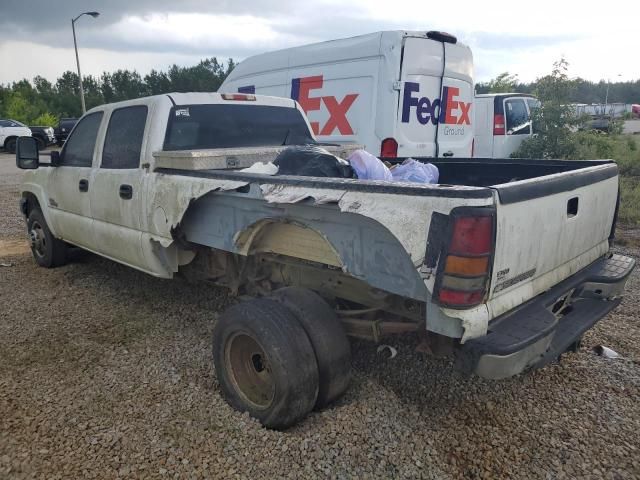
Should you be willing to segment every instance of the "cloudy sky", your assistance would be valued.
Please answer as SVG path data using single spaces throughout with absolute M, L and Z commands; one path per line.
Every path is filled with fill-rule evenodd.
M 64 70 L 76 70 L 70 19 L 81 12 L 95 10 L 101 14 L 98 18 L 82 17 L 76 24 L 83 76 L 121 68 L 136 69 L 143 75 L 153 68 L 166 69 L 170 64 L 191 65 L 206 57 L 242 59 L 253 54 L 275 49 L 389 29 L 440 30 L 451 32 L 473 49 L 477 81 L 487 80 L 504 71 L 518 74 L 521 80 L 528 81 L 548 72 L 554 60 L 564 55 L 570 63 L 570 75 L 592 79 L 630 80 L 640 78 L 640 38 L 638 26 L 640 4 L 639 0 L 595 2 L 548 0 L 525 2 L 457 0 L 347 0 L 82 0 L 0 0 L 0 84 L 41 75 L 54 81 Z

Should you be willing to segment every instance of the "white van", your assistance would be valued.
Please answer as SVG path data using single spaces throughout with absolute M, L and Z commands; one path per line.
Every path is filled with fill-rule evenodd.
M 430 31 L 384 31 L 351 38 L 330 41 L 261 54 L 248 58 L 235 67 L 218 91 L 228 93 L 252 93 L 292 98 L 298 101 L 304 110 L 319 141 L 329 143 L 360 143 L 373 154 L 385 157 L 406 156 L 435 157 L 471 157 L 473 137 L 472 121 L 473 81 L 473 61 L 470 49 L 448 33 Z
M 475 95 L 474 104 L 474 157 L 485 158 L 507 158 L 516 151 L 522 142 L 534 133 L 531 118 L 531 112 L 541 104 L 533 95 L 514 93 L 499 93 L 497 94 L 481 94 Z

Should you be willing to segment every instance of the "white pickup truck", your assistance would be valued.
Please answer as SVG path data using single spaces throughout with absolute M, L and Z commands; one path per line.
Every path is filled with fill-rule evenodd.
M 350 350 L 346 335 L 378 341 L 388 335 L 415 331 L 434 350 L 448 349 L 463 370 L 496 380 L 550 363 L 578 342 L 584 332 L 619 304 L 625 283 L 634 265 L 633 259 L 610 253 L 618 201 L 618 170 L 614 161 L 541 161 L 457 159 L 429 159 L 439 167 L 441 184 L 436 185 L 293 175 L 271 175 L 241 171 L 258 161 L 272 160 L 289 144 L 314 143 L 312 131 L 298 104 L 294 100 L 245 94 L 175 93 L 95 107 L 79 121 L 59 155 L 53 152 L 50 162 L 40 162 L 36 141 L 28 136 L 18 140 L 17 165 L 26 170 L 21 190 L 21 204 L 36 262 L 46 268 L 64 264 L 69 243 L 159 277 L 170 278 L 177 273 L 213 281 L 243 295 L 256 297 L 230 307 L 216 322 L 213 339 L 214 364 L 222 393 L 234 407 L 248 412 L 269 427 L 284 428 L 303 418 L 311 409 L 324 407 L 346 390 L 350 374 Z M 344 146 L 332 149 L 339 155 L 348 155 Z

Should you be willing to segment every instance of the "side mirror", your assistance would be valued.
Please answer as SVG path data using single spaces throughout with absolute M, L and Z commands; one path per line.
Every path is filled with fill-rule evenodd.
M 39 165 L 39 153 L 37 139 L 30 136 L 23 136 L 18 138 L 16 149 L 16 164 L 19 169 L 37 169 Z

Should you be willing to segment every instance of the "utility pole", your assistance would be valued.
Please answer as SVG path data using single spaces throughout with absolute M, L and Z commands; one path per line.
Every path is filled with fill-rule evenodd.
M 75 23 L 78 19 L 84 15 L 88 15 L 94 18 L 99 17 L 99 12 L 84 12 L 79 15 L 71 20 L 72 24 L 72 28 L 75 52 L 79 82 L 80 98 L 81 100 L 82 114 L 86 113 L 86 109 L 85 102 L 83 86 L 79 58 L 77 44 L 75 29 Z

